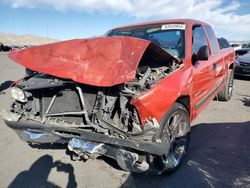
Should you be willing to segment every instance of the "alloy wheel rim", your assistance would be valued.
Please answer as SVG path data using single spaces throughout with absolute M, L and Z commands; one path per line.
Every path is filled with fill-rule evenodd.
M 179 113 L 174 113 L 169 119 L 163 130 L 163 136 L 162 134 L 163 141 L 168 141 L 163 139 L 168 137 L 165 135 L 169 133 L 167 132 L 170 131 L 171 138 L 170 139 L 171 144 L 169 152 L 166 155 L 162 156 L 162 162 L 164 163 L 165 169 L 175 168 L 181 161 L 186 151 L 188 137 L 186 133 L 186 128 L 188 125 L 188 121 L 184 113 L 183 113 L 177 112 Z

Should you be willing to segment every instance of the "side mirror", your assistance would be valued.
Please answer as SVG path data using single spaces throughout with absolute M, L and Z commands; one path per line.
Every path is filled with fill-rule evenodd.
M 209 49 L 207 45 L 205 45 L 201 47 L 200 48 L 197 53 L 196 58 L 196 60 L 208 60 L 209 56 Z

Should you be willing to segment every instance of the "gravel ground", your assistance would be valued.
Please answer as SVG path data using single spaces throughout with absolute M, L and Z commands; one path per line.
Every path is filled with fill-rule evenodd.
M 5 126 L 4 122 L 0 119 L 0 132 L 2 133 L 0 137 L 0 170 L 0 187 L 103 187 L 188 187 L 192 188 L 199 187 L 250 187 L 250 84 L 250 79 L 242 78 L 236 78 L 235 83 L 234 94 L 230 102 L 221 102 L 213 101 L 196 120 L 193 124 L 189 152 L 186 163 L 176 172 L 171 175 L 162 177 L 128 173 L 120 170 L 114 161 L 104 158 L 85 162 L 79 161 L 71 161 L 68 155 L 65 155 L 65 150 L 51 147 L 48 149 L 37 149 L 32 148 L 18 138 L 16 134 L 10 129 Z M 7 53 L 0 53 L 0 110 L 8 108 L 10 102 L 9 91 L 7 88 L 12 81 L 23 77 L 24 71 L 22 67 L 12 62 L 7 57 Z

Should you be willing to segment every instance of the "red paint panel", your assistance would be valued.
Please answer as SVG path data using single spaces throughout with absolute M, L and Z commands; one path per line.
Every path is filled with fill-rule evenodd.
M 192 73 L 190 66 L 189 68 L 182 68 L 173 73 L 157 83 L 153 88 L 140 94 L 140 95 L 135 97 L 131 99 L 131 104 L 135 106 L 137 110 L 140 115 L 140 118 L 143 125 L 146 121 L 152 118 L 156 118 L 156 120 L 160 122 L 164 115 L 167 111 L 174 103 L 180 96 L 188 96 L 191 91 Z
M 29 48 L 27 49 L 17 50 L 10 53 L 9 57 L 16 62 L 32 70 L 62 78 L 70 79 L 77 82 L 97 86 L 111 86 L 133 80 L 135 77 L 136 70 L 142 56 L 147 48 L 152 42 L 141 39 L 129 37 L 98 37 L 100 38 L 83 39 L 79 39 L 66 41 Z

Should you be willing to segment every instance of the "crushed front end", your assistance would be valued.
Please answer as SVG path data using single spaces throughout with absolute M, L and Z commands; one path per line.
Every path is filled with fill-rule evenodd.
M 19 82 L 11 90 L 12 96 L 15 100 L 11 106 L 10 111 L 3 112 L 2 115 L 7 125 L 16 131 L 20 138 L 29 143 L 68 143 L 68 149 L 75 153 L 81 158 L 91 158 L 97 155 L 105 155 L 116 159 L 118 163 L 124 170 L 133 171 L 147 171 L 149 168 L 149 163 L 146 159 L 148 155 L 163 155 L 168 151 L 169 147 L 168 143 L 157 142 L 157 131 L 159 127 L 159 123 L 153 118 L 143 125 L 140 121 L 136 108 L 130 104 L 130 99 L 144 86 L 139 86 L 131 82 L 126 85 L 122 84 L 111 87 L 98 87 L 81 84 L 43 74 L 37 74 L 32 77 Z M 134 86 L 138 88 L 138 91 L 133 91 Z
M 86 48 L 84 52 L 75 53 L 65 56 L 60 49 L 64 49 L 71 44 L 75 45 L 76 41 L 55 44 L 56 48 L 49 45 L 12 53 L 12 59 L 35 71 L 35 74 L 17 82 L 11 89 L 11 96 L 15 99 L 8 111 L 1 112 L 5 122 L 10 128 L 14 129 L 21 139 L 31 144 L 58 143 L 67 144 L 68 149 L 79 159 L 87 159 L 102 155 L 114 158 L 122 169 L 135 172 L 155 171 L 154 162 L 155 156 L 162 156 L 168 153 L 172 138 L 160 139 L 159 131 L 160 123 L 153 117 L 141 120 L 139 113 L 131 101 L 137 97 L 150 90 L 159 82 L 173 72 L 181 68 L 182 64 L 176 63 L 176 59 L 154 44 L 144 40 L 129 38 L 104 38 L 81 41 L 77 41 L 77 44 L 84 44 L 89 47 L 99 41 L 99 48 L 95 48 L 95 59 L 85 59 L 92 48 Z M 117 47 L 119 57 L 103 57 L 103 47 L 107 43 Z M 123 50 L 132 44 L 136 47 L 140 42 L 142 49 L 135 51 Z M 100 74 L 101 70 L 118 76 L 117 80 L 110 74 Z M 83 57 L 78 55 L 82 53 L 88 54 Z M 48 59 L 51 63 L 44 64 Z M 130 61 L 131 67 L 127 67 Z

